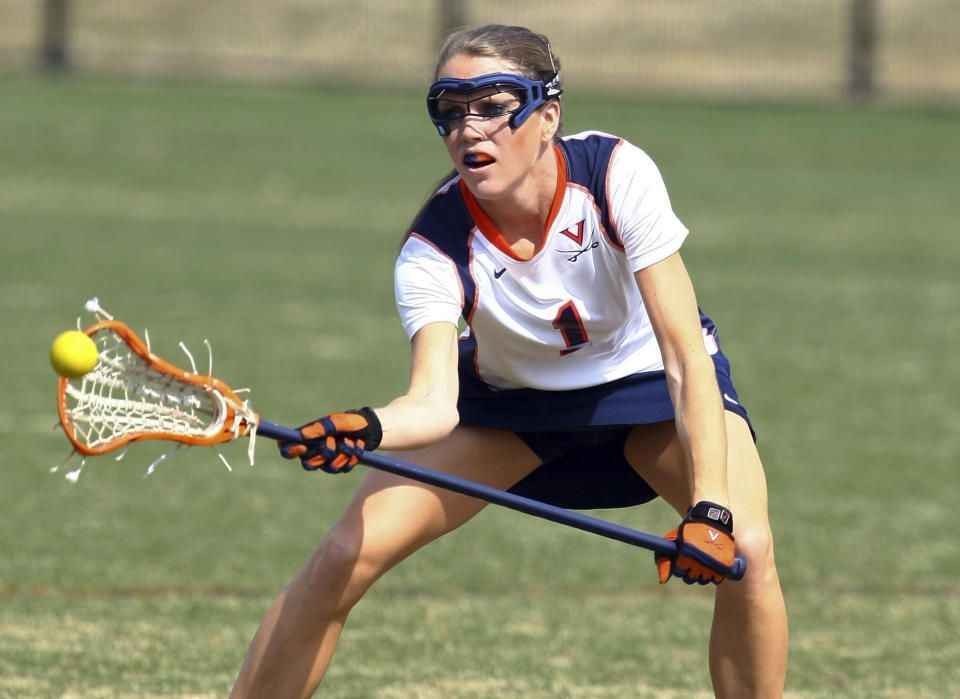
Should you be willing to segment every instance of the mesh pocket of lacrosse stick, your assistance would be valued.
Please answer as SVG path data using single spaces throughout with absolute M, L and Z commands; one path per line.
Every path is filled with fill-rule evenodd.
M 99 359 L 96 369 L 79 379 L 60 378 L 58 388 L 58 410 L 62 427 L 77 451 L 85 455 L 104 454 L 138 440 L 156 439 L 171 440 L 188 445 L 214 445 L 249 434 L 253 436 L 257 422 L 257 415 L 224 381 L 177 367 L 151 352 L 147 344 L 124 323 L 114 319 L 104 319 L 83 331 L 93 339 L 98 349 Z

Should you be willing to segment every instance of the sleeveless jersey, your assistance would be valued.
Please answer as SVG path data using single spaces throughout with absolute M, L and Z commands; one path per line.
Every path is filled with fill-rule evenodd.
M 446 183 L 431 198 L 402 248 L 395 267 L 396 302 L 404 326 L 410 338 L 427 323 L 466 320 L 460 346 L 471 348 L 474 376 L 495 389 L 529 388 L 556 391 L 597 386 L 635 373 L 662 371 L 662 356 L 632 273 L 667 258 L 679 249 L 688 232 L 673 211 L 658 168 L 643 151 L 620 138 L 594 131 L 565 137 L 555 148 L 558 165 L 557 192 L 541 246 L 530 260 L 517 260 L 458 175 Z

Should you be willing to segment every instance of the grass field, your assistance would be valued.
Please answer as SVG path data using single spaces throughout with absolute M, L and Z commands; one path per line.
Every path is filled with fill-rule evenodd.
M 431 184 L 448 166 L 417 95 L 5 77 L 0 80 L 0 290 L 6 354 L 0 373 L 0 523 L 0 697 L 224 696 L 267 603 L 311 552 L 361 477 L 306 474 L 260 443 L 256 467 L 246 466 L 240 444 L 223 449 L 235 468 L 228 474 L 210 450 L 193 449 L 141 480 L 159 445 L 138 445 L 121 461 L 91 459 L 76 486 L 48 470 L 69 452 L 55 426 L 54 379 L 45 355 L 55 333 L 73 325 L 90 295 L 138 329 L 148 327 L 156 351 L 180 363 L 180 339 L 200 355 L 204 337 L 214 345 L 214 372 L 235 386 L 251 386 L 253 406 L 272 420 L 295 425 L 329 410 L 385 402 L 404 387 L 408 349 L 392 303 L 392 264 L 399 237 Z M 645 147 L 660 164 L 678 212 L 694 233 L 684 248 L 704 309 L 718 321 L 741 393 L 759 429 L 792 634 L 788 697 L 944 697 L 960 695 L 960 561 L 951 510 L 960 499 L 960 367 L 958 361 L 960 122 L 954 114 L 598 101 L 568 96 L 566 128 L 614 131 Z M 351 618 L 323 697 L 708 697 L 705 647 L 712 605 L 709 590 L 657 585 L 649 554 L 492 507 L 381 580 Z M 645 530 L 666 531 L 675 520 L 660 502 L 642 509 L 595 513 Z

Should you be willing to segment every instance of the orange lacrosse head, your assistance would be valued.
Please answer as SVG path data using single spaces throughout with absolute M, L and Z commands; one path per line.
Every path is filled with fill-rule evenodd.
M 137 440 L 164 439 L 191 445 L 213 445 L 245 435 L 256 426 L 257 416 L 226 383 L 216 378 L 181 369 L 151 352 L 147 344 L 124 323 L 113 318 L 99 321 L 84 331 L 96 344 L 100 358 L 94 370 L 78 379 L 60 378 L 58 386 L 58 409 L 61 425 L 77 451 L 87 455 L 103 454 Z

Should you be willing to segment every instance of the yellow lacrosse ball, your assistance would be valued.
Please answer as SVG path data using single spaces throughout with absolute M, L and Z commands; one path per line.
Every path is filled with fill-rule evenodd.
M 71 330 L 62 333 L 55 338 L 50 351 L 50 362 L 56 372 L 61 376 L 69 378 L 80 378 L 94 369 L 98 362 L 98 350 L 93 340 L 83 332 L 76 330 Z

